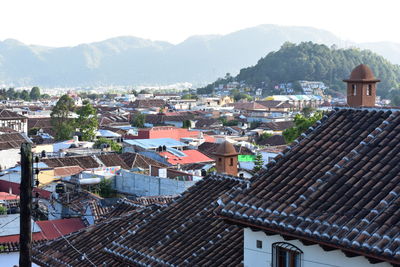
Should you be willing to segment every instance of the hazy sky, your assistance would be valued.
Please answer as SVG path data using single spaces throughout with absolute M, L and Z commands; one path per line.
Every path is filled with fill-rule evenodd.
M 53 46 L 68 46 L 88 42 L 98 41 L 112 37 L 124 35 L 128 35 L 157 40 L 162 40 L 177 43 L 192 35 L 207 34 L 226 34 L 237 30 L 262 24 L 272 24 L 306 26 L 311 26 L 330 31 L 344 39 L 359 42 L 388 41 L 400 42 L 399 28 L 400 24 L 400 1 L 394 0 L 336 0 L 332 1 L 318 0 L 245 0 L 241 1 L 227 0 L 107 0 L 0 0 L 0 40 L 11 38 L 30 44 L 37 44 Z

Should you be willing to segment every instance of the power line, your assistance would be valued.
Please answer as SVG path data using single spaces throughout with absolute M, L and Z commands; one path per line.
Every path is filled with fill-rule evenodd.
M 87 259 L 92 265 L 96 267 L 96 266 L 86 255 L 86 254 L 81 252 L 69 242 L 69 240 L 63 235 L 55 224 L 51 222 L 54 227 L 56 230 L 65 241 L 77 252 L 82 256 L 82 259 Z

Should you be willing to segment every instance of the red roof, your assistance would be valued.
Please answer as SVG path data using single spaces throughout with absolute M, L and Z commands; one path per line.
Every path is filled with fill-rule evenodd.
M 144 139 L 167 138 L 171 138 L 179 141 L 183 138 L 199 138 L 201 132 L 197 131 L 191 131 L 187 129 L 174 127 L 175 126 L 160 126 L 156 127 L 139 129 L 137 136 L 126 136 L 126 138 L 131 139 Z M 208 142 L 214 142 L 215 140 L 212 136 L 203 135 L 203 138 Z
M 18 200 L 19 198 L 19 196 L 18 195 L 10 194 L 7 192 L 0 192 L 0 200 Z
M 0 180 L 0 192 L 9 192 L 10 188 L 11 188 L 13 194 L 20 195 L 20 184 L 3 180 Z M 39 193 L 39 197 L 42 198 L 49 199 L 51 195 L 51 192 L 38 188 L 33 188 L 33 197 L 35 197 L 35 193 L 37 192 Z
M 174 165 L 181 164 L 186 164 L 202 162 L 213 162 L 214 160 L 208 157 L 202 153 L 196 150 L 183 150 L 185 151 L 180 151 L 187 155 L 184 157 L 179 157 L 171 153 L 166 151 L 164 152 L 160 152 L 159 154 L 167 157 L 167 161 L 172 164 Z
M 53 220 L 47 221 L 37 221 L 36 224 L 38 224 L 41 229 L 44 236 L 49 240 L 57 238 L 63 235 L 66 235 L 70 233 L 75 232 L 85 227 L 85 226 L 81 219 L 79 218 L 72 218 L 68 219 Z
M 20 235 L 18 234 L 14 235 L 4 236 L 0 236 L 0 244 L 2 244 L 10 242 L 15 242 L 19 243 L 19 241 Z M 35 241 L 43 240 L 47 239 L 43 236 L 42 232 L 34 232 L 36 233 L 32 233 L 32 240 Z

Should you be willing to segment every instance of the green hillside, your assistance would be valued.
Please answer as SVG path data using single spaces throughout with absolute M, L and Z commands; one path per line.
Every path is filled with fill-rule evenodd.
M 278 51 L 269 53 L 266 57 L 260 59 L 255 66 L 242 69 L 239 74 L 235 77 L 235 81 L 243 81 L 248 85 L 256 87 L 263 87 L 263 84 L 267 89 L 271 89 L 278 83 L 294 82 L 300 80 L 323 81 L 333 90 L 329 93 L 344 92 L 345 86 L 343 79 L 348 78 L 353 68 L 362 63 L 366 64 L 371 67 L 376 77 L 382 80 L 378 87 L 378 95 L 385 97 L 389 97 L 389 91 L 393 88 L 397 88 L 400 83 L 400 66 L 392 64 L 384 58 L 368 50 L 362 50 L 354 48 L 350 49 L 339 49 L 309 42 L 304 42 L 297 45 L 290 43 L 285 43 Z

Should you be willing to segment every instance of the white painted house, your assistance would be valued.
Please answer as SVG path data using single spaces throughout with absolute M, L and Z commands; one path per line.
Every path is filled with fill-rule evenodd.
M 382 263 L 372 264 L 364 256 L 348 257 L 339 250 L 326 251 L 316 244 L 306 246 L 298 240 L 285 240 L 281 235 L 267 235 L 262 231 L 254 231 L 250 228 L 244 228 L 244 267 L 251 267 L 279 266 L 288 267 L 294 266 L 309 267 L 344 267 L 348 266 L 355 267 L 386 267 L 393 266 L 387 262 Z

